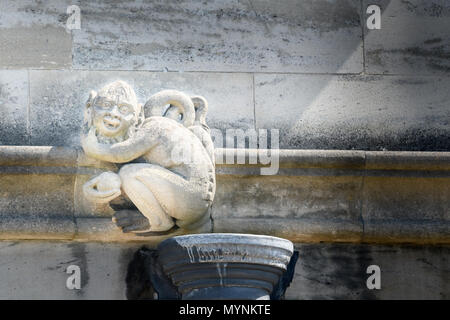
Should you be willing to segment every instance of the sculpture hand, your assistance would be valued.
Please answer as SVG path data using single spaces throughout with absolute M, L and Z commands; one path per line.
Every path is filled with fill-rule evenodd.
M 85 197 L 94 202 L 99 203 L 107 203 L 119 196 L 121 193 L 120 187 L 121 183 L 120 177 L 116 174 L 112 172 L 105 172 L 101 174 L 86 182 L 83 186 L 83 190 Z
M 87 135 L 83 135 L 81 139 L 81 143 L 83 148 L 85 152 L 89 153 L 91 149 L 92 150 L 95 150 L 98 143 L 97 137 L 96 136 L 95 129 L 93 126 L 89 131 Z

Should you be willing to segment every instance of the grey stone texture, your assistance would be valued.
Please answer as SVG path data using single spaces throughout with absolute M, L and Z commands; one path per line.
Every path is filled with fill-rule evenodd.
M 280 132 L 280 148 L 295 149 L 333 149 L 441 151 L 450 151 L 450 110 L 449 106 L 450 96 L 450 77 L 406 76 L 354 76 L 263 74 L 255 74 L 255 111 L 257 128 L 278 128 Z
M 362 71 L 362 30 L 360 24 L 360 2 L 345 0 L 296 1 L 285 0 L 274 3 L 267 1 L 177 1 L 151 2 L 131 1 L 123 2 L 97 1 L 93 2 L 77 1 L 54 1 L 38 2 L 28 0 L 24 1 L 2 1 L 0 9 L 0 41 L 5 44 L 0 51 L 0 67 L 65 68 L 70 67 L 73 54 L 73 67 L 79 69 L 139 70 L 226 71 L 242 71 L 357 72 Z M 65 25 L 69 16 L 65 9 L 70 5 L 78 5 L 81 10 L 81 29 L 66 32 Z
M 219 176 L 213 210 L 214 232 L 236 232 L 272 235 L 289 239 L 293 241 L 316 241 L 320 239 L 324 241 L 359 241 L 363 235 L 362 223 L 360 218 L 361 206 L 359 194 L 362 181 L 362 177 L 355 177 L 347 176 L 339 177 L 330 172 L 325 176 L 311 176 L 307 174 L 299 174 L 292 176 Z
M 66 10 L 70 2 L 51 1 L 39 2 L 28 0 L 22 1 L 1 1 L 0 6 L 0 68 L 22 69 L 27 68 L 41 68 L 48 69 L 67 68 L 71 67 L 72 61 L 72 37 L 70 32 L 66 32 L 66 21 L 68 17 Z
M 26 70 L 0 70 L 0 145 L 16 144 L 17 145 L 29 145 L 28 116 L 28 102 L 29 104 L 28 88 L 29 84 L 28 79 L 28 74 Z
M 3 174 L 0 184 L 3 197 L 0 198 L 0 208 L 1 216 L 6 217 L 12 215 L 10 214 L 32 217 L 37 215 L 42 216 L 58 216 L 71 215 L 73 211 L 73 190 L 74 176 L 61 174 L 48 174 L 19 173 L 15 174 Z
M 318 150 L 280 150 L 279 170 L 276 176 L 259 176 L 258 166 L 252 165 L 219 166 L 217 170 L 218 178 L 217 188 L 212 218 L 215 232 L 238 232 L 273 235 L 286 238 L 296 242 L 316 242 L 321 241 L 344 242 L 397 243 L 447 243 L 450 239 L 450 197 L 448 152 L 377 152 Z
M 408 76 L 360 76 L 261 74 L 255 74 L 254 98 L 252 75 L 243 73 L 178 73 L 111 71 L 39 71 L 30 71 L 30 96 L 29 117 L 32 145 L 79 145 L 79 137 L 83 116 L 83 109 L 90 90 L 117 79 L 124 79 L 134 85 L 140 101 L 145 102 L 150 95 L 162 89 L 178 88 L 190 94 L 201 94 L 207 98 L 210 108 L 207 121 L 211 128 L 220 129 L 224 135 L 227 129 L 250 129 L 255 127 L 267 129 L 280 129 L 280 148 L 297 149 L 335 149 L 444 151 L 450 150 L 449 126 L 450 116 L 448 104 L 450 79 L 446 77 Z
M 286 299 L 449 299 L 450 293 L 448 285 L 450 278 L 449 246 L 398 246 L 335 244 L 296 244 L 299 255 L 293 280 L 286 292 Z M 0 293 L 0 299 L 126 299 L 126 276 L 129 262 L 142 244 L 86 243 L 48 242 L 21 242 L 5 241 L 0 243 L 0 255 L 2 259 L 0 266 L 0 278 L 2 282 Z M 365 282 L 369 276 L 366 272 L 368 265 L 378 265 L 381 270 L 381 290 L 368 290 Z M 70 264 L 80 266 L 81 276 L 81 290 L 66 289 L 66 281 L 69 276 L 65 271 Z
M 154 2 L 88 3 L 84 2 L 79 4 L 82 11 L 82 28 L 73 32 L 73 60 L 74 68 L 81 69 L 175 70 L 190 71 L 261 71 L 314 72 L 362 72 L 362 30 L 360 24 L 360 2 L 345 0 L 296 1 L 288 0 L 274 2 L 268 1 L 215 1 L 174 1 Z
M 420 237 L 425 240 L 429 238 L 433 239 L 438 232 L 444 237 L 450 238 L 450 190 L 449 179 L 441 177 L 430 178 L 410 176 L 406 175 L 402 177 L 389 177 L 369 176 L 365 177 L 362 197 L 363 205 L 362 216 L 364 223 L 364 240 L 370 240 L 380 242 L 389 242 L 396 238 L 401 238 L 406 242 L 413 242 Z M 388 210 L 394 206 L 397 210 Z M 403 187 L 408 184 L 408 188 Z
M 298 299 L 302 300 L 319 299 L 391 299 L 398 300 L 449 299 L 450 293 L 448 285 L 450 278 L 450 263 L 449 259 L 450 247 L 446 246 L 405 246 L 360 245 L 338 244 L 299 244 L 297 247 L 299 254 L 293 281 L 286 292 L 286 299 Z M 369 290 L 365 284 L 370 274 L 365 273 L 369 265 L 376 265 L 380 267 L 381 275 L 381 289 Z
M 0 267 L 0 278 L 2 282 L 0 289 L 0 299 L 62 299 L 66 300 L 73 299 L 125 299 L 126 289 L 126 284 L 125 280 L 127 272 L 128 264 L 139 245 L 123 245 L 95 243 L 41 242 L 0 242 L 0 254 L 2 258 L 2 263 Z M 66 288 L 66 280 L 71 275 L 66 273 L 66 268 L 71 265 L 76 265 L 80 267 L 81 275 L 81 290 L 70 290 Z
M 210 103 L 209 127 L 221 129 L 281 128 L 281 148 L 300 149 L 340 149 L 450 151 L 449 133 L 448 80 L 449 4 L 444 0 L 378 1 L 323 0 L 243 1 L 207 1 L 126 2 L 120 3 L 104 1 L 6 1 L 0 3 L 0 69 L 29 69 L 29 80 L 26 71 L 0 71 L 1 101 L 8 101 L 4 116 L 0 121 L 0 143 L 4 145 L 78 145 L 82 108 L 89 91 L 119 77 L 133 84 L 143 100 L 156 91 L 170 87 L 191 93 L 205 95 Z M 382 30 L 367 30 L 365 10 L 369 4 L 379 4 L 382 10 Z M 67 7 L 73 4 L 81 9 L 81 30 L 66 31 Z M 52 71 L 35 69 L 64 69 Z
M 388 74 L 450 74 L 450 36 L 448 31 L 450 27 L 450 3 L 445 0 L 411 0 L 407 1 L 381 0 L 363 0 L 363 8 L 373 4 L 379 5 L 382 13 L 380 30 L 368 30 L 367 26 L 364 27 L 365 59 L 365 69 L 367 73 Z

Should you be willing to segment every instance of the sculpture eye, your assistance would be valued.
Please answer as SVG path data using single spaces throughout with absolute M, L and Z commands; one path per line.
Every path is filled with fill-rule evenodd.
M 125 114 L 129 112 L 129 107 L 125 105 L 121 105 L 119 109 L 122 114 Z

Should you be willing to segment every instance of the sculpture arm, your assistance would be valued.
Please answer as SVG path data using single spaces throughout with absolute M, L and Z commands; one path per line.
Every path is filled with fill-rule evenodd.
M 122 142 L 113 144 L 103 144 L 99 143 L 95 134 L 95 129 L 91 129 L 87 136 L 82 139 L 82 146 L 86 154 L 91 157 L 104 161 L 118 163 L 123 163 L 131 161 L 145 154 L 158 143 L 156 138 L 150 130 L 142 128 L 135 135 Z

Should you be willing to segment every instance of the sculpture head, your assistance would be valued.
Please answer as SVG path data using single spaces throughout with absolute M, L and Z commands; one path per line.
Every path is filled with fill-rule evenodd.
M 128 84 L 123 81 L 115 81 L 105 86 L 97 92 L 92 91 L 86 105 L 86 114 L 85 112 L 86 124 L 89 127 L 94 126 L 98 137 L 114 141 L 122 141 L 128 138 L 140 121 L 142 116 L 142 107 L 138 102 L 134 91 Z

